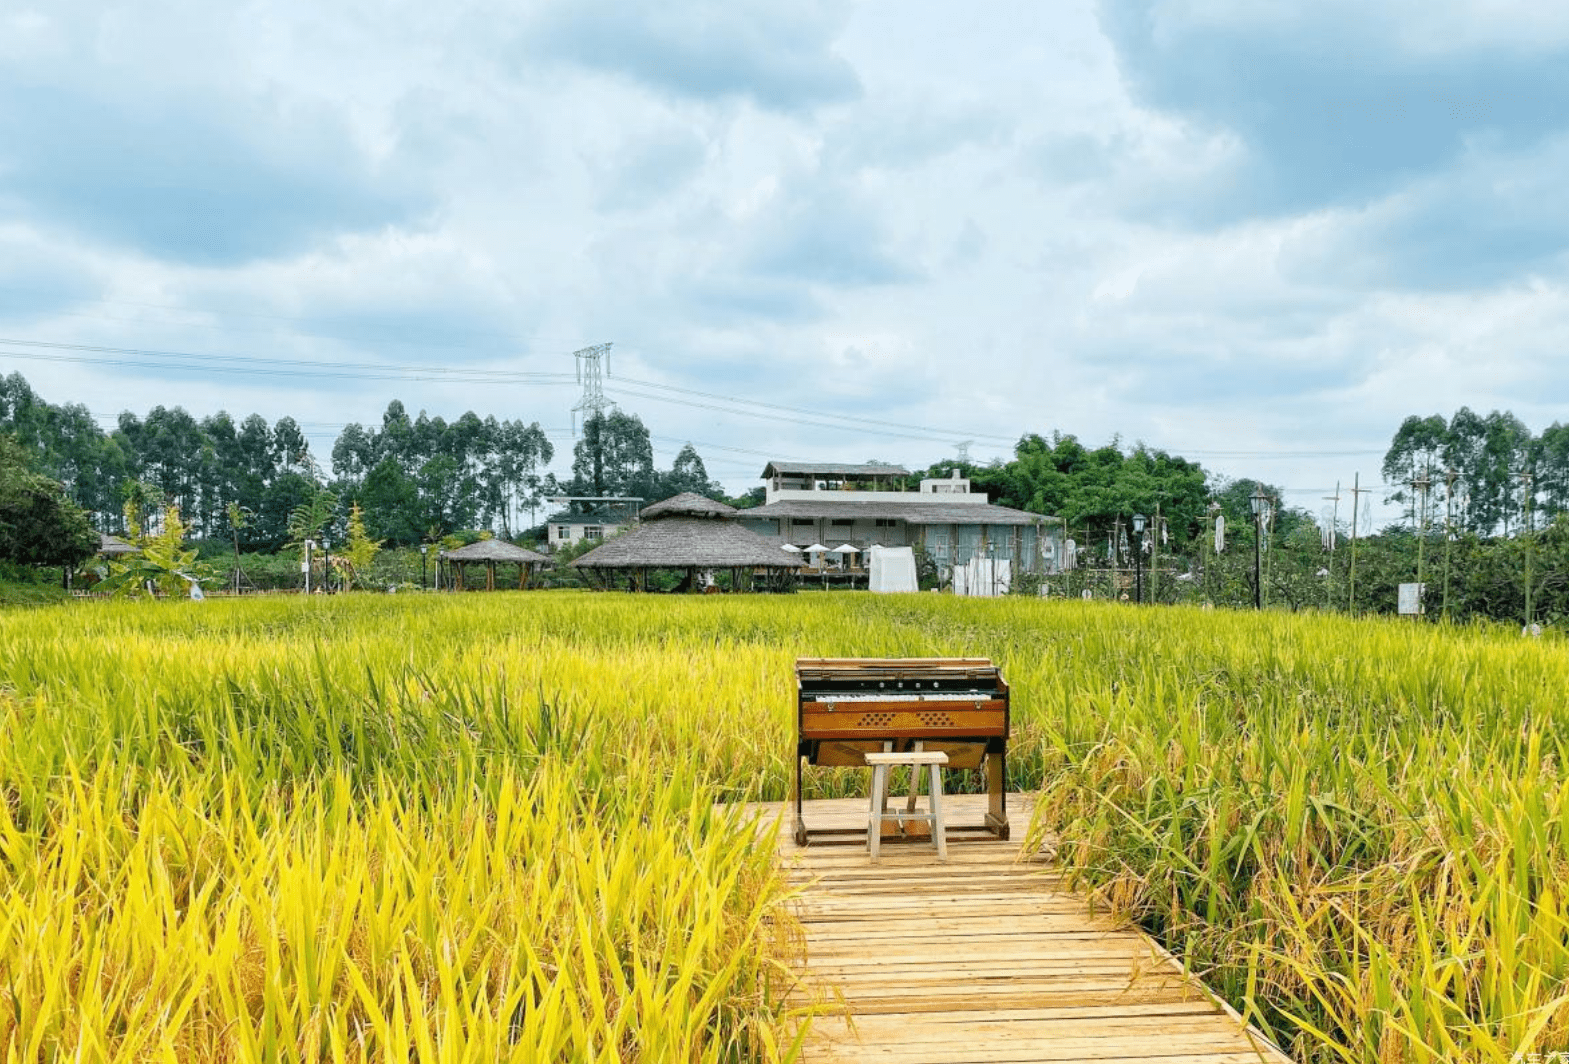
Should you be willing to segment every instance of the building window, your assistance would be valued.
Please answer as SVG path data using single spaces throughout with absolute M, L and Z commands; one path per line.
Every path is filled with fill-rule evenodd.
M 601 526 L 584 526 L 583 534 L 583 538 L 589 540 L 598 540 L 602 538 L 603 530 Z
M 850 527 L 854 525 L 854 519 L 833 519 L 830 525 L 837 527 Z
M 570 531 L 568 526 L 562 525 L 564 526 L 556 526 L 556 531 L 557 539 L 562 540 L 570 539 Z
M 896 526 L 896 519 L 875 519 L 874 523 L 876 528 L 892 528 Z
M 791 521 L 792 526 L 800 527 L 803 526 L 810 527 L 815 524 L 814 519 L 808 518 L 792 518 Z

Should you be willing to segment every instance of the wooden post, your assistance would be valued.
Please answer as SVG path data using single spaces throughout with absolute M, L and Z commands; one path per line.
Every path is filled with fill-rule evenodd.
M 486 587 L 486 591 L 495 591 L 495 586 L 496 564 L 494 560 L 486 560 L 486 572 L 487 576 Z

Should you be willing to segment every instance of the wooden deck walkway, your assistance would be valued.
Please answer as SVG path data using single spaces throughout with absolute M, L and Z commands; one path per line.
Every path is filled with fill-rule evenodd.
M 939 864 L 930 843 L 884 842 L 882 859 L 873 866 L 861 844 L 796 846 L 787 829 L 779 832 L 781 859 L 802 892 L 796 904 L 808 938 L 801 996 L 830 1001 L 830 1014 L 813 1019 L 802 1056 L 806 1062 L 920 1064 L 1047 1061 L 1105 1064 L 1289 1064 L 1289 1058 L 1250 1030 L 1144 934 L 1091 914 L 1083 897 L 1065 890 L 1049 863 L 1021 859 L 1019 842 L 1031 808 L 1026 795 L 1008 796 L 1015 841 L 950 834 L 948 864 Z M 849 828 L 865 824 L 865 799 L 807 802 L 807 822 L 812 827 Z M 945 797 L 949 824 L 977 823 L 984 807 L 984 796 Z M 756 806 L 764 819 L 785 815 L 783 804 Z

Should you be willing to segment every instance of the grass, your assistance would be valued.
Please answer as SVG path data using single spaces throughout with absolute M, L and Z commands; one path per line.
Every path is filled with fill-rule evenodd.
M 1149 927 L 1303 1061 L 1507 1060 L 1515 1052 L 1569 1047 L 1565 749 L 1565 648 L 1485 629 L 1029 600 L 960 601 L 936 596 L 679 597 L 512 593 L 144 603 L 91 602 L 0 613 L 0 1060 L 769 1060 L 789 1057 L 788 967 L 800 944 L 767 841 L 714 803 L 785 797 L 794 737 L 790 666 L 796 656 L 978 655 L 1000 661 L 1015 691 L 1010 783 L 1042 792 L 1036 828 L 1103 903 Z M 864 772 L 811 772 L 809 797 L 860 793 Z

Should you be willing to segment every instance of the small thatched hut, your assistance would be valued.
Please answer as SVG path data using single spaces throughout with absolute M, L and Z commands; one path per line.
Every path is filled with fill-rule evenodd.
M 525 589 L 528 585 L 530 576 L 536 568 L 549 562 L 548 558 L 536 552 L 522 548 L 498 539 L 484 539 L 455 550 L 440 552 L 438 559 L 456 567 L 454 575 L 456 590 L 465 590 L 466 569 L 469 564 L 484 564 L 486 576 L 485 590 L 496 590 L 496 568 L 498 564 L 515 564 L 518 568 L 518 589 Z
M 117 537 L 104 533 L 100 533 L 100 546 L 97 553 L 102 556 L 112 558 L 119 558 L 131 554 L 139 553 L 139 548 Z
M 628 576 L 631 586 L 646 591 L 650 570 L 685 570 L 686 576 L 679 589 L 696 591 L 700 573 L 729 569 L 732 588 L 755 587 L 754 577 L 761 575 L 768 586 L 780 586 L 803 564 L 800 559 L 734 521 L 737 509 L 693 493 L 685 493 L 646 507 L 640 514 L 642 523 L 572 562 L 571 566 L 593 574 L 602 587 L 607 587 L 619 576 Z

